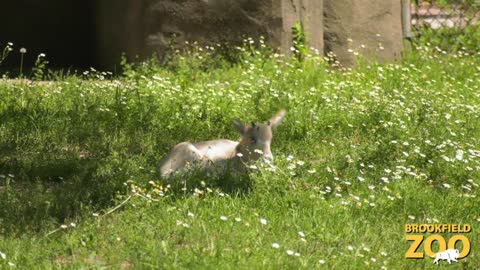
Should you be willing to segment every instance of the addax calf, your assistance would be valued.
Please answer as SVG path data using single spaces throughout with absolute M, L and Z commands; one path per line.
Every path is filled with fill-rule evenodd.
M 176 172 L 184 170 L 188 165 L 196 165 L 203 169 L 213 169 L 217 168 L 226 169 L 230 169 L 241 172 L 243 170 L 245 163 L 263 158 L 268 161 L 273 161 L 273 156 L 270 147 L 273 135 L 272 130 L 279 125 L 287 112 L 282 109 L 264 124 L 257 124 L 253 123 L 247 126 L 237 119 L 233 120 L 233 125 L 241 136 L 238 142 L 225 139 L 220 139 L 196 143 L 184 142 L 178 144 L 164 157 L 160 163 L 160 173 L 161 177 L 166 177 Z

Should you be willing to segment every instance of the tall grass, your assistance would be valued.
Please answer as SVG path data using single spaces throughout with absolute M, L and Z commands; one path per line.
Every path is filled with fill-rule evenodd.
M 247 40 L 246 45 L 229 55 L 236 63 L 226 62 L 218 51 L 220 47 L 195 47 L 186 54 L 176 55 L 168 66 L 158 66 L 154 60 L 136 65 L 125 64 L 123 77 L 110 80 L 106 74 L 93 70 L 80 76 L 71 75 L 48 82 L 2 80 L 0 86 L 0 250 L 6 257 L 0 264 L 8 267 L 9 262 L 20 268 L 85 268 L 145 269 L 172 268 L 270 269 L 289 268 L 384 269 L 429 268 L 432 260 L 405 260 L 404 254 L 408 246 L 403 229 L 404 223 L 470 223 L 475 231 L 469 236 L 474 246 L 480 240 L 477 233 L 480 214 L 477 210 L 480 160 L 479 132 L 480 54 L 461 50 L 451 53 L 423 45 L 407 50 L 402 61 L 389 64 L 361 63 L 355 69 L 332 69 L 326 64 L 331 60 L 308 54 L 302 62 L 270 52 L 261 41 Z M 234 117 L 248 121 L 265 120 L 281 107 L 289 110 L 286 119 L 275 132 L 272 147 L 276 159 L 274 168 L 258 165 L 243 179 L 207 178 L 193 174 L 188 176 L 186 187 L 167 187 L 158 178 L 158 161 L 176 142 L 238 137 L 230 123 Z M 454 266 L 472 268 L 480 262 L 479 255 L 474 250 L 471 255 Z M 114 206 L 123 201 L 127 202 L 117 210 Z

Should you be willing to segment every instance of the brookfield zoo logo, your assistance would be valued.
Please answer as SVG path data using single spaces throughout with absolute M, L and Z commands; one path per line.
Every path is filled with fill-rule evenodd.
M 411 259 L 423 259 L 425 255 L 433 258 L 433 264 L 439 264 L 441 260 L 445 260 L 450 264 L 468 256 L 471 249 L 471 245 L 469 239 L 464 234 L 470 233 L 472 229 L 470 225 L 466 224 L 405 224 L 406 240 L 412 242 L 405 255 L 406 258 Z M 438 233 L 447 233 L 454 234 L 448 239 L 448 243 L 442 235 Z M 437 242 L 438 249 L 437 253 L 432 250 L 432 246 L 434 242 Z M 457 242 L 462 242 L 462 250 L 456 248 Z M 424 235 L 418 233 L 431 233 L 425 239 Z M 423 251 L 419 250 L 423 241 Z

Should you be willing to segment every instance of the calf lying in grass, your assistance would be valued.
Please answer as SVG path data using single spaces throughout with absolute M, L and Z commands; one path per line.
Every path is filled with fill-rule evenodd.
M 237 119 L 233 120 L 233 125 L 241 136 L 239 142 L 223 139 L 212 140 L 198 143 L 184 142 L 178 144 L 164 157 L 160 163 L 160 173 L 161 177 L 167 177 L 175 172 L 182 171 L 190 165 L 195 165 L 208 171 L 231 170 L 238 172 L 242 172 L 247 162 L 257 160 L 261 158 L 267 161 L 273 161 L 273 156 L 270 147 L 273 135 L 272 134 L 273 129 L 280 124 L 286 113 L 284 109 L 277 113 L 265 124 L 257 124 L 253 123 L 247 126 Z

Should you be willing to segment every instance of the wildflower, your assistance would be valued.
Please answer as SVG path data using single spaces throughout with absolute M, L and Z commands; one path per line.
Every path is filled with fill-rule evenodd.
M 76 224 L 72 222 L 73 223 L 70 223 L 71 228 L 72 227 L 76 227 Z
M 225 216 L 220 216 L 220 219 L 224 221 L 228 220 L 229 219 Z
M 69 227 L 66 225 L 63 225 L 59 226 L 63 229 L 65 229 Z
M 241 220 L 241 218 L 237 217 L 234 219 L 236 222 L 240 222 Z
M 262 218 L 261 217 L 260 222 L 261 224 L 266 225 L 268 223 L 266 219 Z
M 300 231 L 299 230 L 298 235 L 301 237 L 305 237 L 305 236 L 304 232 Z
M 22 48 L 24 47 L 20 48 L 19 52 L 22 54 L 25 54 L 27 52 L 26 48 Z
M 450 188 L 451 186 L 449 184 L 445 183 L 442 185 L 446 188 Z
M 455 158 L 460 161 L 463 160 L 463 156 L 464 152 L 463 151 L 459 149 L 459 150 L 456 151 L 456 155 Z
M 408 215 L 408 219 L 413 220 L 415 220 L 415 216 L 411 215 Z
M 289 256 L 290 254 L 290 256 L 294 254 L 294 251 L 290 250 L 288 250 L 286 251 Z
M 259 149 L 255 149 L 254 152 L 259 154 L 262 155 L 263 153 L 263 151 Z
M 273 244 L 272 242 L 272 248 L 278 249 L 280 246 L 278 243 L 274 242 Z
M 6 254 L 0 251 L 0 256 L 2 259 L 6 259 Z
M 321 264 L 325 264 L 325 260 L 321 259 L 317 261 L 319 262 L 317 263 Z

